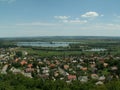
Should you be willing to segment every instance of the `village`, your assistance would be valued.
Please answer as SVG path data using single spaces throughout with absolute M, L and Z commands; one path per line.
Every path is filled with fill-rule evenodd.
M 31 55 L 26 51 L 19 52 L 15 51 L 20 47 L 17 47 L 13 48 L 0 48 L 0 70 L 1 74 L 7 74 L 10 72 L 12 72 L 14 74 L 21 74 L 25 76 L 25 77 L 34 78 L 39 78 L 45 80 L 52 80 L 54 81 L 59 80 L 63 80 L 68 83 L 70 83 L 75 80 L 77 80 L 81 82 L 82 83 L 86 83 L 92 80 L 92 81 L 96 82 L 93 84 L 97 85 L 101 85 L 105 83 L 115 79 L 119 79 L 119 77 L 120 71 L 119 73 L 120 67 L 119 68 L 120 62 L 120 57 L 118 56 L 113 56 L 112 54 L 108 53 L 102 55 L 100 54 L 95 54 L 91 52 L 91 54 L 89 55 L 87 55 L 84 53 L 80 55 L 76 56 L 54 56 L 54 55 L 51 57 L 43 57 Z

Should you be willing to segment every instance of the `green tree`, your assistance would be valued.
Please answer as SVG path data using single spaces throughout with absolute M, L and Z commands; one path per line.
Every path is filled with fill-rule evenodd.
M 17 51 L 16 54 L 17 57 L 22 57 L 22 51 Z

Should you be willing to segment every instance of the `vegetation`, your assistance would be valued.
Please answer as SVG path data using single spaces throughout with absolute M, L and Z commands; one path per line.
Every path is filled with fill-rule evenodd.
M 1 74 L 0 77 L 0 90 L 120 90 L 120 81 L 116 80 L 108 82 L 103 85 L 97 85 L 93 84 L 93 81 L 90 81 L 86 83 L 80 83 L 80 81 L 74 81 L 71 83 L 66 83 L 65 81 L 59 80 L 54 81 L 52 80 L 45 80 L 38 78 L 29 78 L 24 76 L 20 74 L 13 74 L 9 72 L 9 74 L 5 75 Z

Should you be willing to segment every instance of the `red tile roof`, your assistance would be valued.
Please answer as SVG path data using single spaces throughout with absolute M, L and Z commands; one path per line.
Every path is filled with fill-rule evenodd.
M 30 69 L 33 65 L 32 64 L 28 64 L 28 66 Z
M 27 61 L 23 60 L 19 63 L 21 63 L 21 65 L 23 65 L 27 64 Z
M 71 80 L 75 80 L 76 79 L 76 75 L 68 75 L 68 79 Z

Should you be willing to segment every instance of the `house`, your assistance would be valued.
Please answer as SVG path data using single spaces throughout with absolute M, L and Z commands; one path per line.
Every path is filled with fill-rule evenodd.
M 33 65 L 32 64 L 28 64 L 27 66 L 28 68 L 32 68 Z
M 84 67 L 78 64 L 76 67 L 81 69 L 82 68 Z
M 44 75 L 39 75 L 40 78 L 45 79 L 49 79 L 49 75 L 42 74 Z
M 60 75 L 59 74 L 58 72 L 54 72 L 54 76 L 56 77 Z
M 24 56 L 25 55 L 28 55 L 28 52 L 27 51 L 23 51 Z
M 106 78 L 104 75 L 102 76 L 100 76 L 98 80 L 100 81 L 104 81 Z
M 46 66 L 47 67 L 41 67 L 42 70 L 48 70 L 50 69 Z
M 99 60 L 100 63 L 104 63 L 105 61 L 106 60 L 102 58 Z
M 55 60 L 57 66 L 58 65 L 61 63 L 57 60 Z
M 118 67 L 117 66 L 113 66 L 112 65 L 111 70 L 114 71 L 118 70 Z
M 90 65 L 91 67 L 92 68 L 93 68 L 97 65 L 95 63 Z
M 93 73 L 97 73 L 98 69 L 95 67 L 93 68 L 91 68 L 91 72 Z
M 75 63 L 78 61 L 74 60 L 71 62 Z
M 40 68 L 42 69 L 42 73 L 46 75 L 49 75 L 49 71 L 50 71 L 48 67 L 47 66 L 45 67 Z
M 21 73 L 25 76 L 31 78 L 33 78 L 31 73 Z
M 84 83 L 88 81 L 88 77 L 86 76 L 80 76 L 79 75 L 78 80 L 81 80 L 79 81 Z
M 41 72 L 43 73 L 46 74 L 44 73 L 49 73 L 49 69 L 46 69 Z
M 34 71 L 34 69 L 32 68 L 26 68 L 25 71 L 26 73 L 30 73 Z
M 58 66 L 58 70 L 60 74 L 65 76 L 68 75 L 69 75 L 69 74 L 59 67 Z
M 108 63 L 103 63 L 104 67 L 107 67 L 108 65 Z
M 15 69 L 17 68 L 13 67 L 9 70 L 16 74 L 19 73 L 23 72 L 19 69 Z
M 98 85 L 102 85 L 105 84 L 101 81 L 99 81 L 94 84 Z
M 19 63 L 22 65 L 26 65 L 27 63 L 27 61 L 23 60 Z
M 76 80 L 76 75 L 69 75 L 67 76 L 68 80 Z
M 8 65 L 6 65 L 8 64 L 4 65 L 1 71 L 1 74 L 7 74 L 7 71 Z
M 84 67 L 80 69 L 83 71 L 87 71 L 87 67 Z
M 48 65 L 50 65 L 50 61 L 47 60 L 46 63 Z
M 94 79 L 99 79 L 99 76 L 96 74 L 91 74 L 91 78 Z
M 66 70 L 69 69 L 69 65 L 64 65 L 64 69 Z
M 55 68 L 57 66 L 54 64 L 50 64 L 50 68 Z
M 37 73 L 40 73 L 40 70 L 38 65 L 36 68 L 37 69 Z
M 20 60 L 17 58 L 16 57 L 15 62 L 18 62 Z

